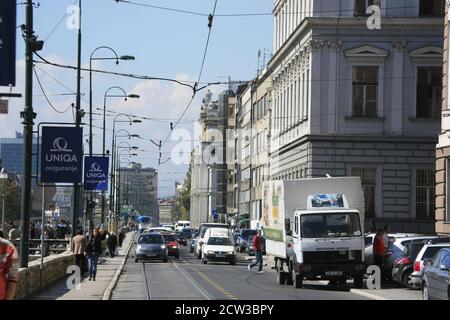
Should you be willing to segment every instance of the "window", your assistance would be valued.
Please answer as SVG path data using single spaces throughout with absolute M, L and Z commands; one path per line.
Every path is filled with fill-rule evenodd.
M 353 68 L 353 100 L 352 115 L 362 117 L 377 117 L 377 106 L 378 84 L 378 66 L 357 66 Z
M 419 12 L 419 16 L 444 16 L 445 14 L 445 0 L 420 0 Z
M 441 116 L 442 100 L 441 98 L 442 94 L 442 67 L 418 67 L 417 72 L 417 97 L 416 118 L 433 118 Z
M 368 15 L 366 12 L 368 7 L 372 5 L 376 5 L 380 6 L 380 0 L 355 0 L 355 6 L 354 15 L 357 16 L 364 16 Z
M 352 168 L 351 173 L 352 176 L 360 176 L 364 194 L 365 202 L 365 218 L 375 218 L 375 211 L 376 189 L 376 168 Z
M 294 221 L 294 234 L 297 235 L 298 235 L 298 223 L 299 225 L 298 221 L 299 223 L 298 218 L 298 216 L 295 216 Z
M 434 220 L 435 195 L 435 174 L 434 170 L 430 169 L 417 169 L 416 172 L 416 218 L 423 220 Z

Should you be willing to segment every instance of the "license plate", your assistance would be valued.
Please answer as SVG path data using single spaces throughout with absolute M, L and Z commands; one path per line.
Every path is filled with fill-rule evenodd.
M 154 257 L 157 255 L 153 253 L 147 253 L 146 256 L 149 257 Z
M 329 276 L 340 276 L 344 273 L 341 271 L 329 271 L 324 273 L 326 274 L 324 275 Z
M 216 257 L 221 258 L 225 257 L 227 255 L 223 254 L 216 254 Z

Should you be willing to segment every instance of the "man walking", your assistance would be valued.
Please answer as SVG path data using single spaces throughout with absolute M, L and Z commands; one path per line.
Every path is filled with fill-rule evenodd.
M 259 264 L 259 269 L 258 274 L 263 274 L 262 268 L 263 266 L 262 247 L 261 235 L 261 231 L 257 229 L 257 234 L 253 239 L 253 246 L 255 253 L 256 259 L 253 263 L 248 265 L 248 270 L 250 271 L 252 267 L 257 266 L 255 265 Z
M 18 269 L 19 269 L 18 258 L 18 254 L 13 244 L 9 241 L 1 237 L 0 238 L 0 300 L 13 300 L 16 293 L 16 288 L 19 276 Z
M 76 236 L 72 239 L 71 249 L 75 256 L 76 261 L 76 265 L 80 268 L 81 275 L 83 275 L 86 271 L 86 260 L 84 253 L 86 249 L 87 243 L 86 237 L 83 234 L 83 230 L 79 229 Z

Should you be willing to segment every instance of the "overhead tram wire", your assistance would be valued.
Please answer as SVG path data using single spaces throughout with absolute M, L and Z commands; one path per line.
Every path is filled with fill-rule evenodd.
M 206 58 L 209 46 L 214 17 L 216 12 L 217 4 L 218 0 L 215 0 L 215 2 L 212 14 L 208 14 L 208 33 L 204 51 L 201 65 L 198 77 L 196 82 L 193 88 L 193 94 L 188 104 L 179 118 L 173 126 L 171 123 L 171 130 L 164 141 L 163 145 L 167 142 L 174 128 L 175 129 L 191 106 L 197 93 L 199 90 L 197 87 L 201 79 L 202 74 L 204 69 Z M 206 87 L 205 85 L 202 89 Z
M 63 114 L 67 112 L 71 109 L 72 109 L 72 105 L 71 105 L 66 109 L 63 111 L 59 110 L 55 107 L 53 105 L 49 99 L 43 87 L 39 77 L 37 73 L 35 68 L 33 66 L 33 70 L 39 86 L 41 91 L 43 94 L 47 102 L 54 111 L 58 113 Z
M 122 3 L 136 6 L 145 7 L 153 9 L 167 11 L 176 13 L 180 13 L 202 17 L 206 17 L 209 15 L 206 13 L 167 7 L 154 5 L 140 2 L 124 0 L 112 0 L 117 3 Z M 242 13 L 229 13 L 215 14 L 215 17 L 239 17 L 262 16 L 273 16 L 273 12 L 246 12 Z M 345 9 L 340 11 L 336 10 L 317 10 L 313 12 L 322 14 L 342 12 L 350 13 L 354 13 L 354 9 Z M 279 15 L 289 15 L 306 14 L 311 12 L 311 10 L 307 11 L 292 11 L 283 13 L 279 13 Z M 389 7 L 389 9 L 414 9 L 420 7 L 417 5 L 412 5 L 410 6 L 401 6 Z
M 45 36 L 44 42 L 48 42 L 47 41 L 53 34 L 58 28 L 67 17 L 68 17 L 69 13 L 66 12 L 64 16 L 59 20 L 55 26 L 49 33 L 46 37 Z M 77 0 L 75 0 L 72 5 L 73 6 L 79 1 Z

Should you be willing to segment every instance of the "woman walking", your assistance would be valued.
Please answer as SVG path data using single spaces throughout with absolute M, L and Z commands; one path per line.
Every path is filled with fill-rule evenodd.
M 101 239 L 98 228 L 95 228 L 92 234 L 86 247 L 86 255 L 88 259 L 89 269 L 89 281 L 93 280 L 94 282 L 96 279 L 96 277 L 98 260 L 101 254 L 102 254 Z
M 110 257 L 113 258 L 114 258 L 116 254 L 116 250 L 118 243 L 117 237 L 114 232 L 111 232 L 108 238 L 107 243 L 108 249 L 110 253 Z

